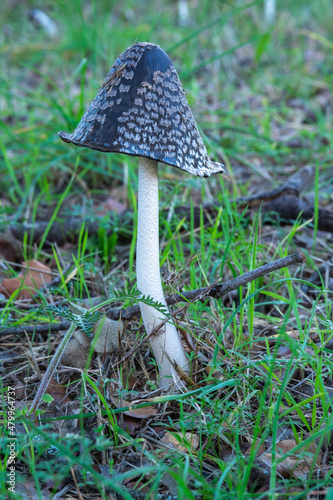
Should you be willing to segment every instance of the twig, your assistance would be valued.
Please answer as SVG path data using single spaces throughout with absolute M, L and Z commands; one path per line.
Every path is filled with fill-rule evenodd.
M 221 279 L 207 287 L 197 289 L 183 292 L 180 294 L 170 296 L 166 300 L 168 305 L 172 305 L 179 302 L 193 302 L 199 300 L 204 300 L 208 297 L 218 298 L 222 297 L 231 291 L 256 279 L 279 269 L 296 264 L 303 264 L 305 261 L 305 256 L 298 248 L 294 253 L 289 256 L 271 262 L 231 280 L 224 283 L 220 283 Z M 0 334 L 4 335 L 30 333 L 40 333 L 67 330 L 71 324 L 70 320 L 58 323 L 39 325 L 30 325 L 22 327 L 10 327 L 2 330 Z M 110 319 L 119 320 L 121 315 L 122 320 L 130 320 L 136 316 L 140 316 L 140 308 L 138 304 L 125 309 L 121 308 L 113 308 L 108 311 L 107 315 Z
M 203 300 L 205 297 L 210 296 L 214 298 L 220 298 L 222 297 L 231 291 L 241 286 L 251 282 L 258 278 L 285 267 L 298 263 L 305 263 L 306 258 L 301 250 L 297 249 L 294 253 L 286 257 L 271 262 L 224 283 L 218 284 L 220 280 L 210 286 L 195 290 L 171 297 L 171 302 L 167 303 L 171 305 L 176 302 L 179 302 L 181 297 L 184 296 L 188 301 Z
M 179 302 L 193 302 L 198 300 L 202 301 L 208 297 L 221 298 L 229 292 L 258 278 L 284 267 L 288 267 L 294 264 L 305 262 L 305 255 L 298 248 L 294 253 L 286 257 L 274 261 L 244 274 L 232 280 L 220 284 L 221 279 L 209 286 L 184 292 L 180 294 L 169 296 L 166 300 L 168 305 L 172 305 Z M 140 314 L 140 309 L 138 305 L 122 309 L 112 309 L 108 311 L 107 316 L 112 319 L 119 320 L 121 314 L 122 320 L 129 320 Z
M 235 201 L 239 207 L 249 206 L 251 208 L 260 206 L 263 201 L 272 201 L 283 195 L 294 195 L 298 197 L 301 192 L 313 184 L 315 175 L 315 167 L 307 165 L 289 177 L 286 182 L 275 189 L 267 192 L 260 192 L 250 196 L 237 198 Z
M 66 330 L 70 327 L 71 323 L 70 321 L 64 321 L 57 323 L 47 323 L 39 325 L 29 325 L 22 327 L 12 327 L 6 328 L 0 331 L 1 336 L 8 335 L 18 335 L 26 333 L 39 333 L 56 332 Z
M 65 336 L 59 345 L 56 352 L 52 358 L 47 370 L 44 375 L 36 395 L 30 408 L 30 413 L 34 413 L 38 408 L 42 398 L 47 388 L 55 370 L 61 358 L 62 354 L 72 335 L 77 326 L 72 322 Z
M 289 266 L 296 263 L 303 263 L 305 260 L 305 256 L 300 250 L 296 250 L 292 255 L 279 259 L 254 270 L 223 284 L 218 284 L 220 280 L 207 287 L 180 294 L 169 298 L 169 304 L 176 303 L 181 301 L 192 302 L 198 300 L 203 300 L 207 297 L 210 296 L 219 298 L 234 289 L 280 268 Z M 53 375 L 62 356 L 63 352 L 76 328 L 76 323 L 71 323 L 69 328 L 66 334 L 60 343 L 44 375 L 30 409 L 30 413 L 36 412 Z M 136 346 L 135 350 L 152 335 L 157 334 L 162 325 L 169 321 L 168 317 L 162 322 L 142 341 Z M 119 313 L 124 318 L 129 319 L 128 314 L 124 315 L 132 307 L 124 310 L 118 309 Z M 186 304 L 171 315 L 174 316 L 189 305 Z M 73 307 L 79 309 L 79 314 L 85 311 L 81 306 L 73 305 Z M 122 362 L 132 354 L 133 350 L 125 356 L 118 364 Z
M 305 255 L 298 248 L 292 255 L 279 259 L 240 276 L 234 279 L 220 285 L 216 282 L 208 287 L 203 288 L 186 292 L 181 295 L 172 296 L 166 299 L 168 304 L 171 305 L 177 302 L 184 301 L 186 295 L 186 300 L 192 302 L 199 300 L 201 301 L 210 296 L 216 298 L 220 298 L 236 288 L 252 281 L 271 272 L 296 263 L 305 263 Z M 113 368 L 121 364 L 130 357 L 153 335 L 157 334 L 159 329 L 169 320 L 165 319 L 161 324 L 157 325 L 151 333 L 143 339 L 119 361 L 113 365 Z M 187 304 L 170 314 L 173 318 L 189 305 Z M 129 307 L 123 311 L 128 311 Z

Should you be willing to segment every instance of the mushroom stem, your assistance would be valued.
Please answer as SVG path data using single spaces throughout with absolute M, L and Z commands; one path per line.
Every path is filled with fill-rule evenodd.
M 162 286 L 160 274 L 159 251 L 159 217 L 158 194 L 158 166 L 157 161 L 140 157 L 138 173 L 138 219 L 137 242 L 137 282 L 139 290 L 144 296 L 148 296 L 161 303 L 167 308 Z M 177 375 L 172 365 L 164 353 L 166 353 L 171 361 L 175 361 L 185 372 L 189 373 L 189 363 L 179 335 L 174 325 L 169 321 L 162 326 L 157 334 L 152 336 L 150 340 L 159 370 L 160 387 L 165 388 L 174 382 L 173 376 Z M 159 312 L 153 307 L 140 303 L 141 315 L 148 335 L 167 317 L 163 313 Z

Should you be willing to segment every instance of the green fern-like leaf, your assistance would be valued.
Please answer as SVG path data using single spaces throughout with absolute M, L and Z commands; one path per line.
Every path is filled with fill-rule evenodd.
M 127 300 L 136 301 L 140 298 L 141 292 L 135 287 L 128 291 L 115 289 L 115 288 L 110 287 L 109 290 L 109 299 L 115 301 L 122 301 Z
M 69 308 L 61 306 L 50 305 L 45 308 L 45 311 L 49 311 L 66 319 L 76 324 L 78 328 L 89 336 L 91 336 L 93 327 L 96 322 L 101 318 L 102 314 L 101 312 L 97 311 L 92 312 L 88 310 L 82 315 L 73 313 Z
M 156 310 L 164 315 L 169 316 L 167 308 L 164 304 L 156 300 L 149 296 L 142 295 L 138 288 L 134 287 L 129 291 L 119 290 L 110 288 L 110 300 L 123 302 L 128 300 L 132 304 L 139 302 L 143 303 L 152 307 L 156 309 Z

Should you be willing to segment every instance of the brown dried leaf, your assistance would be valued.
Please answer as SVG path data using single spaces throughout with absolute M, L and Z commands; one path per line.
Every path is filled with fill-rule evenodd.
M 9 298 L 14 292 L 22 287 L 22 288 L 18 294 L 17 299 L 23 300 L 32 298 L 32 296 L 36 294 L 37 290 L 46 284 L 51 282 L 51 271 L 49 267 L 35 260 L 30 260 L 30 261 L 23 263 L 23 269 L 17 278 L 3 279 L 0 285 L 0 290 Z
M 244 455 L 249 455 L 253 452 L 252 451 L 254 444 L 252 443 L 247 443 L 244 447 Z M 265 449 L 263 444 L 259 445 L 258 441 L 257 443 L 256 441 L 256 447 L 258 447 L 256 454 L 257 457 L 259 457 L 265 453 Z M 233 453 L 233 451 L 230 447 L 230 451 L 232 451 Z
M 316 456 L 317 450 L 317 445 L 313 442 L 301 449 L 297 449 L 294 453 L 289 453 L 298 445 L 294 439 L 280 440 L 276 445 L 277 452 L 276 455 L 276 460 L 279 460 L 276 471 L 283 477 L 286 478 L 294 477 L 295 478 L 306 477 L 312 466 L 315 455 L 316 457 L 316 464 L 319 466 L 321 464 L 322 454 L 321 450 Z M 262 460 L 271 466 L 272 461 L 272 457 L 271 453 L 266 453 L 262 458 Z M 288 456 L 283 456 L 288 454 Z
M 6 232 L 0 235 L 0 258 L 6 261 L 11 262 L 17 262 L 21 254 L 19 241 L 14 237 L 10 231 L 6 231 Z
M 90 344 L 90 340 L 85 333 L 79 330 L 75 330 L 71 339 L 66 347 L 61 360 L 62 365 L 83 369 L 85 368 L 88 357 Z
M 133 481 L 133 480 L 126 483 L 126 486 L 128 490 L 139 491 L 140 493 L 140 495 L 147 494 L 148 494 L 149 490 L 149 487 L 144 483 L 140 481 Z
M 190 446 L 193 451 L 198 448 L 200 443 L 199 436 L 190 432 L 186 432 L 185 436 L 181 433 L 177 433 L 173 432 L 173 433 L 166 432 L 166 433 L 162 439 L 161 442 L 169 447 L 176 449 L 182 452 L 188 452 L 188 447 L 183 445 L 182 442 L 184 442 L 184 436 L 186 441 L 190 444 Z M 177 437 L 175 436 L 179 436 L 179 440 Z
M 131 436 L 135 436 L 137 432 L 137 428 L 139 428 L 141 424 L 138 420 L 125 414 L 123 414 L 122 419 L 120 415 L 117 415 L 117 420 L 119 427 L 123 429 L 125 431 Z
M 109 212 L 114 212 L 119 214 L 123 213 L 126 209 L 128 207 L 122 203 L 110 197 L 99 208 L 98 206 L 98 214 L 101 215 L 105 215 L 111 213 Z
M 288 440 L 282 440 L 277 443 L 276 447 L 278 452 L 282 454 L 286 453 L 292 450 L 297 444 L 295 440 L 291 439 L 286 439 Z M 309 445 L 305 446 L 302 447 L 301 450 L 296 452 L 298 454 L 302 452 L 307 452 L 307 453 L 315 455 L 317 451 L 317 445 L 313 442 L 312 441 Z M 319 453 L 317 459 L 316 463 L 319 464 L 321 463 L 321 453 Z
M 15 393 L 15 399 L 17 400 L 21 400 L 25 398 L 26 394 L 26 385 L 22 382 L 20 382 L 13 386 Z
M 59 385 L 55 380 L 53 376 L 50 381 L 46 390 L 47 394 L 51 395 L 56 403 L 60 403 L 60 407 L 72 401 L 66 394 L 66 390 L 65 386 Z
M 41 496 L 39 491 L 36 490 L 36 487 L 33 479 L 31 479 L 26 475 L 24 479 L 24 483 L 22 482 L 15 484 L 15 493 L 22 498 L 22 497 L 28 500 L 47 500 L 51 498 L 51 493 L 45 489 L 44 490 Z
M 132 402 L 124 401 L 126 400 L 121 400 L 121 401 L 114 398 L 112 398 L 113 403 L 119 408 L 130 407 L 130 411 L 124 411 L 123 414 L 138 419 L 142 419 L 149 418 L 156 415 L 157 414 L 157 410 L 151 406 L 147 406 L 139 408 L 132 408 L 133 404 Z
M 123 331 L 124 326 L 122 321 L 117 321 L 110 319 L 106 317 L 103 317 L 94 325 L 93 330 L 94 335 L 98 336 L 97 340 L 94 345 L 95 345 L 95 351 L 100 354 L 110 353 L 116 351 L 119 346 L 119 336 Z

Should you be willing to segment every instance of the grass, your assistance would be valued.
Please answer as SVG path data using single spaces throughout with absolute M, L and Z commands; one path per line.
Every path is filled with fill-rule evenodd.
M 1 333 L 1 380 L 0 493 L 11 498 L 60 498 L 87 498 L 320 499 L 332 497 L 332 296 L 329 286 L 329 268 L 321 282 L 302 291 L 314 269 L 331 260 L 332 234 L 318 230 L 319 209 L 332 203 L 332 75 L 331 6 L 329 0 L 279 1 L 276 24 L 268 30 L 263 23 L 263 2 L 203 2 L 191 5 L 189 26 L 178 26 L 177 2 L 140 3 L 129 0 L 122 2 L 61 0 L 39 4 L 56 22 L 60 33 L 54 40 L 29 21 L 30 2 L 4 3 L 1 16 L 0 143 L 1 196 L 0 201 L 0 281 L 20 274 L 20 262 L 35 259 L 49 266 L 60 279 L 51 290 L 41 288 L 35 301 L 17 301 L 18 292 L 1 297 L 0 328 L 36 325 L 64 319 L 45 307 L 51 303 L 62 310 L 67 302 L 93 305 L 97 297 L 105 301 L 113 288 L 124 306 L 134 304 L 137 171 L 135 159 L 75 148 L 59 141 L 58 130 L 73 131 L 118 54 L 137 40 L 156 42 L 166 49 L 175 64 L 210 155 L 227 166 L 228 175 L 201 180 L 166 166 L 160 167 L 160 243 L 163 280 L 167 293 L 203 287 L 222 277 L 225 281 L 301 247 L 307 258 L 305 267 L 280 270 L 220 299 L 189 304 L 174 320 L 191 342 L 192 384 L 182 393 L 162 396 L 157 388 L 155 363 L 147 342 L 136 346 L 146 337 L 139 317 L 126 323 L 119 352 L 101 356 L 88 349 L 91 362 L 86 368 L 68 368 L 60 364 L 52 387 L 40 408 L 41 422 L 29 421 L 28 409 L 40 384 L 39 369 L 43 374 L 64 332 Z M 314 221 L 277 221 L 255 210 L 239 209 L 235 198 L 282 185 L 290 175 L 307 164 L 317 167 L 314 183 L 307 189 L 315 207 Z M 80 222 L 58 245 L 53 242 L 53 223 Z M 126 216 L 115 213 L 98 216 L 108 198 L 127 206 Z M 10 443 L 15 438 L 15 493 L 9 491 Z M 15 405 L 15 428 L 10 410 Z M 140 419 L 129 412 L 142 410 Z M 217 208 L 211 214 L 205 205 Z

